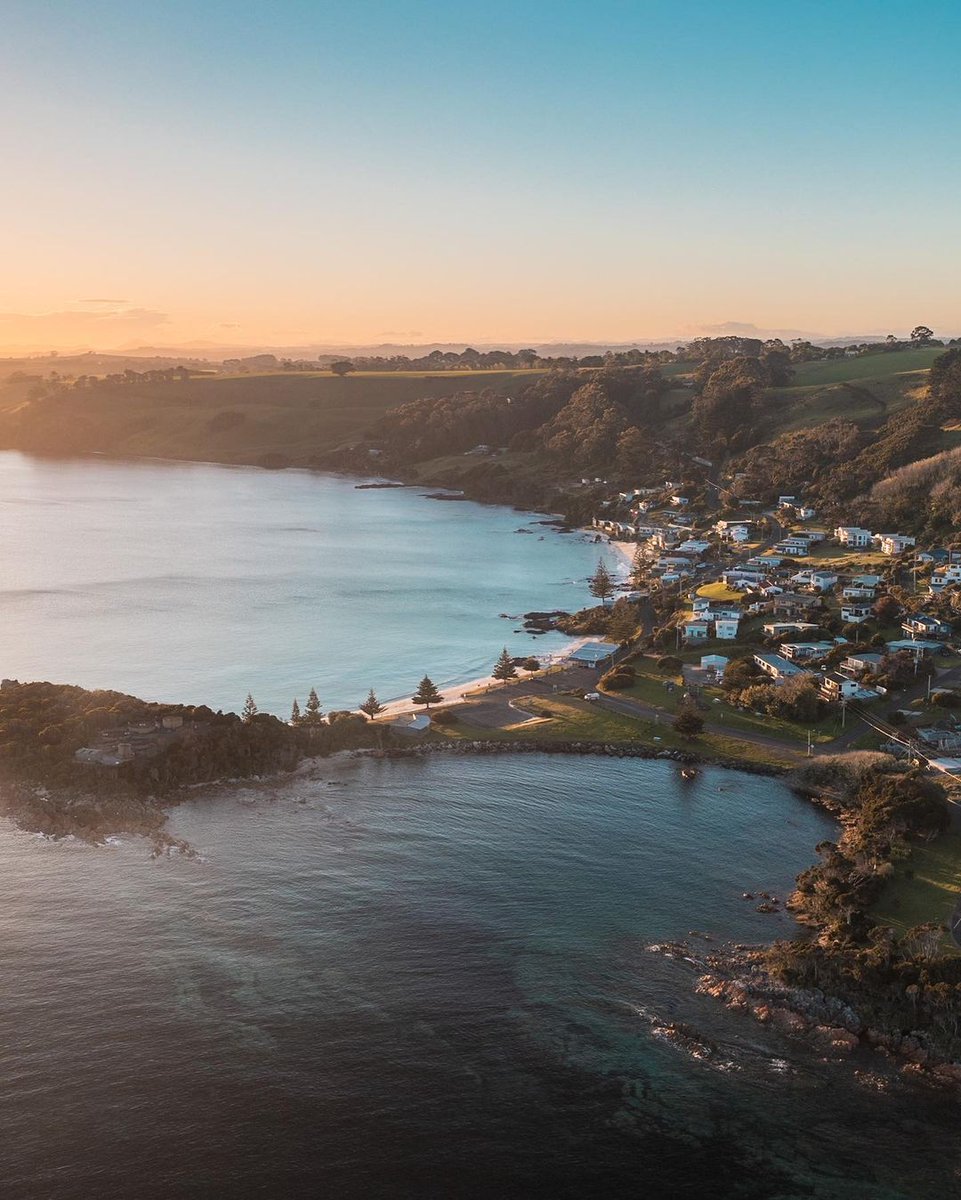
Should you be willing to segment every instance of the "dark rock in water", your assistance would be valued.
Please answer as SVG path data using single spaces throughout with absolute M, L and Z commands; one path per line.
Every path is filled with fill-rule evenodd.
M 466 501 L 468 498 L 462 493 L 453 494 L 449 493 L 438 492 L 438 493 L 421 494 L 422 498 L 426 498 L 434 500 L 449 501 Z
M 355 490 L 370 490 L 387 489 L 404 488 L 412 485 L 397 482 L 374 482 L 355 485 Z
M 742 894 L 742 898 L 746 900 L 754 900 L 755 898 L 753 893 L 746 892 Z
M 545 612 L 530 612 L 523 614 L 525 630 L 529 632 L 547 632 L 555 629 L 558 619 L 570 615 L 562 609 Z

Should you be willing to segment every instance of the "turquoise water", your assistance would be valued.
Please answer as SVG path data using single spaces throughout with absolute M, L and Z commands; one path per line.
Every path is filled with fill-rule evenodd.
M 303 471 L 274 472 L 212 465 L 43 460 L 0 452 L 0 671 L 5 676 L 113 688 L 149 699 L 198 703 L 239 711 L 249 690 L 262 710 L 288 716 L 292 699 L 316 687 L 326 709 L 356 706 L 373 686 L 382 700 L 411 695 L 425 672 L 440 686 L 488 675 L 504 644 L 515 654 L 549 653 L 568 643 L 559 635 L 532 636 L 502 617 L 536 609 L 577 608 L 591 601 L 585 582 L 601 551 L 581 534 L 564 535 L 539 522 L 539 515 L 471 503 L 434 501 L 410 489 L 358 490 L 351 480 Z
M 874 1055 L 836 1063 L 692 992 L 697 966 L 649 951 L 650 943 L 698 929 L 715 937 L 758 940 L 791 931 L 788 918 L 759 915 L 740 896 L 744 889 L 783 892 L 832 824 L 776 781 L 707 769 L 691 784 L 664 762 L 526 756 L 320 763 L 306 778 L 197 797 L 174 812 L 172 825 L 201 855 L 150 860 L 142 842 L 93 849 L 0 830 L 0 1132 L 0 1195 L 68 1200 L 90 1197 L 386 1197 L 408 1200 L 617 1197 L 817 1197 L 821 1200 L 886 1200 L 950 1195 L 957 1165 L 956 1104 L 903 1082 Z M 663 1022 L 683 1022 L 714 1047 L 707 1058 L 696 1058 L 657 1035 Z M 891 1090 L 883 1095 L 856 1081 L 855 1069 L 887 1072 Z

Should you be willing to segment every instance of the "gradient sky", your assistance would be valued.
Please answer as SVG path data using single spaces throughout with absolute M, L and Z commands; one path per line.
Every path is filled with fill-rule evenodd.
M 920 7 L 897 0 L 550 2 L 296 2 L 4 0 L 0 46 L 4 186 L 0 191 L 0 347 L 171 345 L 196 339 L 221 343 L 620 340 L 686 335 L 734 322 L 825 333 L 904 332 L 920 321 L 943 333 L 961 333 L 959 295 L 961 183 L 959 46 L 961 4 L 938 0 Z

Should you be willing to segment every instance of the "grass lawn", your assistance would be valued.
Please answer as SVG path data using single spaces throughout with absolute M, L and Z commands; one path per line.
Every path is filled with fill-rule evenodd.
M 679 749 L 712 757 L 749 761 L 776 766 L 784 766 L 783 757 L 773 750 L 741 741 L 733 736 L 706 733 L 688 741 L 675 732 L 668 721 L 657 723 L 613 713 L 573 697 L 529 697 L 523 707 L 533 715 L 548 719 L 532 724 L 493 730 L 469 725 L 469 710 L 460 710 L 461 719 L 457 725 L 438 730 L 445 737 L 484 741 L 538 740 L 618 742 L 661 749 Z
M 741 601 L 747 593 L 736 590 L 719 581 L 714 583 L 704 585 L 697 589 L 697 595 L 719 601 Z
M 912 926 L 928 921 L 948 923 L 961 890 L 961 835 L 950 832 L 930 843 L 920 843 L 913 846 L 908 859 L 896 865 L 894 876 L 886 885 L 871 913 L 881 923 L 891 926 L 900 934 Z M 951 938 L 946 935 L 945 944 L 958 952 Z
M 738 732 L 751 733 L 797 743 L 806 747 L 809 727 L 812 731 L 814 744 L 831 741 L 841 732 L 839 719 L 832 710 L 813 727 L 765 715 L 758 716 L 735 708 L 724 700 L 720 688 L 705 688 L 702 693 L 709 707 L 702 715 L 709 724 L 724 727 L 724 737 L 729 730 L 731 738 L 737 738 Z M 631 697 L 672 714 L 676 712 L 682 700 L 684 689 L 680 676 L 658 671 L 652 666 L 648 669 L 644 660 L 632 662 L 636 672 L 633 686 L 611 694 Z M 675 690 L 671 693 L 664 685 L 669 680 L 675 683 Z M 692 657 L 697 658 L 702 651 L 698 650 Z
M 857 357 L 796 364 L 791 386 L 800 387 L 882 379 L 895 374 L 929 370 L 935 359 L 945 352 L 944 346 L 930 348 L 910 349 L 873 354 Z

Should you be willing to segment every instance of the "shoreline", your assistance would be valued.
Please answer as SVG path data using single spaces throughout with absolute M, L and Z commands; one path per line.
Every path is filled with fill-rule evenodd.
M 476 678 L 460 683 L 449 684 L 439 689 L 442 699 L 431 706 L 431 711 L 453 704 L 461 702 L 472 693 L 487 690 L 498 689 L 503 685 L 491 675 Z M 603 640 L 599 635 L 591 635 L 572 639 L 562 650 L 549 654 L 553 661 L 540 671 L 531 673 L 531 677 L 535 678 L 552 667 L 559 665 L 575 651 L 584 645 Z M 414 705 L 411 695 L 386 702 L 377 719 L 393 718 L 412 712 L 418 713 L 427 711 L 423 705 Z M 548 656 L 532 654 L 531 657 L 539 658 Z

